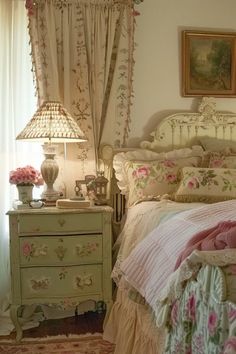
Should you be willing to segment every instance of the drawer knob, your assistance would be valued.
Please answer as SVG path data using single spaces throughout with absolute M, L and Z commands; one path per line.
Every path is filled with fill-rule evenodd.
M 40 232 L 40 227 L 36 227 L 31 230 L 34 232 Z
M 66 221 L 64 220 L 66 219 L 59 219 L 58 222 L 61 227 L 63 227 Z
M 67 248 L 64 247 L 60 245 L 61 246 L 59 246 L 54 250 L 59 260 L 62 261 L 64 258 L 67 251 Z

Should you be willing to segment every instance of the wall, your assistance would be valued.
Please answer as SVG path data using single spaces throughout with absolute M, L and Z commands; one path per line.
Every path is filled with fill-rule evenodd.
M 181 97 L 181 39 L 180 34 L 183 29 L 222 31 L 236 31 L 236 0 L 231 0 L 145 0 L 135 8 L 141 13 L 136 18 L 137 23 L 136 36 L 137 47 L 135 51 L 134 92 L 135 95 L 133 103 L 130 129 L 131 127 L 130 137 L 128 141 L 128 146 L 137 146 L 141 140 L 148 138 L 149 134 L 153 129 L 158 121 L 168 114 L 179 111 L 197 110 L 198 98 Z M 231 111 L 236 113 L 236 98 L 216 98 L 217 110 Z

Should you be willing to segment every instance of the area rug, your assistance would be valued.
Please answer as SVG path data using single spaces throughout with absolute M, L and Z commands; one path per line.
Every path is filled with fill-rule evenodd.
M 114 345 L 108 342 L 103 340 L 101 334 L 88 334 L 86 335 L 80 335 L 60 336 L 41 338 L 23 338 L 21 342 L 17 344 L 13 341 L 0 341 L 0 353 L 3 354 L 110 354 L 114 353 Z

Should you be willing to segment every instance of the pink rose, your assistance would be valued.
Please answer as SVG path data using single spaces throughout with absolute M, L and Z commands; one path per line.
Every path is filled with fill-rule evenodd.
M 232 322 L 235 320 L 236 320 L 236 309 L 232 308 L 229 310 L 228 317 L 231 323 Z
M 204 339 L 202 335 L 201 334 L 199 335 L 194 335 L 192 339 L 192 342 L 193 346 L 198 348 L 200 353 L 204 353 Z
M 35 181 L 35 186 L 39 186 L 44 184 L 44 181 L 42 177 L 37 178 L 39 177 L 37 177 Z
M 196 177 L 192 177 L 187 183 L 187 187 L 190 189 L 195 189 L 199 188 L 199 182 L 197 178 Z
M 21 168 L 17 168 L 16 170 L 12 171 L 10 171 L 9 178 L 9 182 L 12 184 L 31 185 L 35 184 L 34 185 L 38 186 L 43 184 L 43 179 L 40 172 L 33 167 L 29 165 L 26 166 Z
M 150 172 L 150 168 L 145 166 L 143 166 L 141 167 L 136 170 L 136 174 L 138 178 L 140 178 L 148 176 L 148 175 Z
M 234 336 L 230 337 L 226 340 L 226 341 L 224 345 L 224 349 L 223 354 L 232 354 L 236 352 L 236 337 Z
M 183 348 L 183 343 L 181 341 L 177 341 L 177 338 L 176 341 L 174 343 L 173 353 L 182 353 L 184 349 Z
M 210 167 L 217 168 L 222 167 L 222 166 L 224 162 L 222 159 L 218 159 L 211 161 L 209 168 Z
M 236 264 L 234 264 L 229 266 L 228 267 L 228 271 L 229 271 L 234 275 L 236 275 Z
M 28 12 L 28 16 L 32 16 L 34 13 L 34 7 L 33 0 L 26 0 L 25 6 Z
M 177 175 L 173 174 L 167 174 L 165 177 L 166 181 L 170 182 L 168 183 L 172 183 L 176 182 L 177 178 Z
M 217 314 L 213 311 L 211 312 L 210 313 L 208 319 L 208 329 L 210 333 L 211 337 L 212 336 L 214 335 L 217 324 Z
M 176 166 L 175 162 L 171 160 L 166 160 L 162 161 L 162 162 L 165 167 L 174 168 L 172 167 Z
M 23 255 L 27 257 L 28 256 L 30 255 L 32 249 L 30 244 L 28 243 L 24 243 L 23 246 Z
M 188 300 L 187 305 L 187 314 L 190 320 L 195 321 L 195 316 L 196 306 L 196 302 L 194 294 L 193 296 L 192 294 Z
M 179 306 L 177 301 L 176 300 L 172 306 L 171 313 L 171 317 L 172 325 L 175 326 L 176 326 L 178 318 L 178 314 Z

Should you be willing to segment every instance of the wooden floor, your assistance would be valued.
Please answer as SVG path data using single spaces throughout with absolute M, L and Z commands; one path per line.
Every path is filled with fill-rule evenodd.
M 32 329 L 26 330 L 23 332 L 23 336 L 29 338 L 35 338 L 48 336 L 63 335 L 75 334 L 98 333 L 102 333 L 102 328 L 105 312 L 100 313 L 94 312 L 88 312 L 84 314 L 62 319 L 50 320 L 46 320 L 40 323 L 40 326 Z M 1 336 L 1 339 L 12 339 L 16 337 L 14 332 L 7 336 Z

